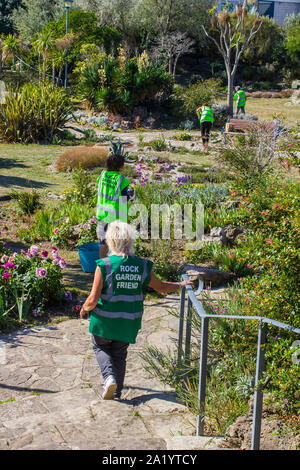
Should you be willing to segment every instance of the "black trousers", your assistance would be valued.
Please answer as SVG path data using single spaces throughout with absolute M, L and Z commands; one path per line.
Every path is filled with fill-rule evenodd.
M 92 339 L 93 347 L 97 361 L 101 370 L 102 375 L 105 381 L 111 374 L 115 377 L 117 384 L 117 388 L 115 394 L 115 398 L 120 398 L 124 383 L 126 368 L 127 351 L 129 343 L 120 341 L 110 340 L 96 335 L 92 335 Z
M 202 122 L 201 123 L 201 132 L 202 140 L 204 145 L 209 142 L 210 131 L 211 131 L 212 126 L 212 122 L 208 121 L 204 121 Z

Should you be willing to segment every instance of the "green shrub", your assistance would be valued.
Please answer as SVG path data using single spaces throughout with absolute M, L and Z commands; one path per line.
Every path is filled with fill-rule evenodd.
M 149 63 L 139 67 L 138 59 L 129 59 L 124 56 L 118 58 L 114 58 L 110 56 L 104 55 L 98 66 L 89 67 L 84 70 L 80 79 L 78 87 L 78 92 L 80 99 L 86 100 L 90 106 L 96 109 L 106 109 L 115 113 L 127 113 L 133 111 L 133 108 L 140 105 L 144 106 L 150 104 L 155 98 L 158 93 L 166 95 L 166 98 L 171 94 L 173 85 L 173 79 L 171 75 L 166 72 L 162 66 Z
M 50 85 L 37 85 L 29 83 L 23 86 L 19 91 L 15 92 L 10 88 L 5 98 L 5 103 L 0 106 L 0 137 L 7 142 L 24 143 L 52 143 L 54 137 L 67 121 L 72 108 L 70 101 L 64 90 Z
M 217 80 L 213 79 L 205 80 L 199 81 L 194 84 L 185 87 L 178 86 L 175 91 L 176 95 L 181 101 L 183 111 L 187 118 L 196 119 L 196 109 L 200 106 L 206 101 L 211 106 L 215 100 L 222 96 L 223 92 L 222 91 L 221 82 Z
M 34 212 L 41 207 L 40 199 L 41 197 L 39 193 L 35 190 L 30 191 L 12 191 L 10 195 L 12 199 L 16 200 L 19 207 L 24 214 L 30 214 Z

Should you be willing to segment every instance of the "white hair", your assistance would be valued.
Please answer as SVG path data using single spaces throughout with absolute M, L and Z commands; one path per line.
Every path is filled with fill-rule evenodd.
M 108 225 L 105 239 L 108 246 L 110 255 L 118 253 L 124 254 L 125 256 L 134 255 L 135 251 L 135 242 L 138 236 L 137 231 L 133 227 L 126 223 L 116 220 Z

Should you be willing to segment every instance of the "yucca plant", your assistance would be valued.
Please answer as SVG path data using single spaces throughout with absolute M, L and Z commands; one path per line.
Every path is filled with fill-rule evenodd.
M 56 88 L 50 84 L 42 85 L 37 85 L 29 83 L 24 85 L 19 91 L 15 92 L 9 88 L 4 104 L 0 106 L 0 138 L 8 142 L 29 143 L 52 143 L 54 135 L 62 128 L 67 121 L 69 115 L 72 111 L 72 105 L 64 90 Z

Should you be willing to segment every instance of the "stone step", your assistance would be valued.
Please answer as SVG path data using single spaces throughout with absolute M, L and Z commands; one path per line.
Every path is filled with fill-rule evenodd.
M 224 438 L 221 436 L 214 437 L 208 436 L 173 436 L 175 437 L 165 438 L 167 450 L 225 450 L 221 447 L 224 442 Z

